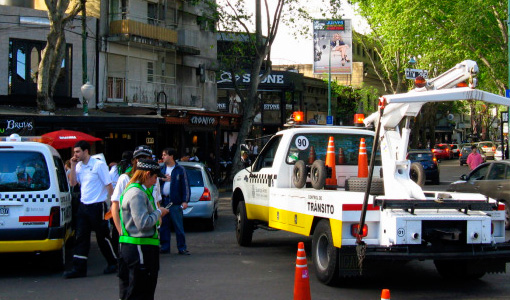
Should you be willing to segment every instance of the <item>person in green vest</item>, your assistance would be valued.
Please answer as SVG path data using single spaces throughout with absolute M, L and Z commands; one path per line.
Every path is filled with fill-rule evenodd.
M 159 269 L 159 241 L 157 228 L 160 217 L 165 216 L 170 211 L 165 207 L 157 207 L 152 194 L 152 188 L 157 182 L 157 177 L 164 177 L 161 173 L 159 164 L 151 159 L 141 159 L 137 161 L 136 170 L 120 198 L 120 212 L 121 234 L 119 238 L 120 247 L 119 264 L 119 277 L 120 299 L 154 299 Z

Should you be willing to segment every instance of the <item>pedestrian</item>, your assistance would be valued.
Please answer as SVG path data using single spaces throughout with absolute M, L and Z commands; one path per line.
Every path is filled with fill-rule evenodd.
M 108 264 L 103 273 L 108 274 L 117 272 L 117 259 L 115 251 L 112 245 L 108 226 L 108 222 L 104 218 L 107 207 L 106 199 L 109 199 L 113 191 L 111 180 L 106 163 L 90 156 L 90 144 L 85 141 L 79 141 L 74 146 L 74 154 L 71 160 L 71 171 L 69 175 L 70 185 L 74 186 L 79 183 L 81 195 L 80 202 L 77 213 L 76 234 L 76 242 L 74 250 L 73 262 L 73 266 L 72 270 L 64 273 L 65 278 L 72 278 L 85 277 L 87 274 L 87 262 L 90 246 L 91 231 L 95 231 L 97 241 L 100 251 L 106 259 Z
M 241 154 L 241 163 L 243 164 L 243 168 L 247 168 L 247 167 L 251 166 L 251 161 L 249 157 L 249 155 L 247 151 L 242 151 Z
M 475 169 L 476 167 L 482 163 L 483 163 L 483 159 L 481 155 L 477 150 L 477 146 L 476 145 L 472 145 L 471 148 L 472 152 L 468 155 L 466 163 L 467 163 L 471 170 Z
M 129 170 L 128 168 L 126 173 L 120 175 L 113 193 L 111 199 L 111 213 L 112 217 L 115 227 L 112 231 L 112 239 L 117 242 L 118 242 L 121 231 L 121 227 L 119 209 L 120 208 L 119 203 L 122 194 L 135 172 L 137 168 L 137 162 L 142 159 L 151 159 L 153 153 L 150 147 L 146 145 L 141 145 L 136 147 L 133 153 L 131 163 L 132 166 Z M 149 187 L 152 191 L 153 198 L 155 199 L 156 203 L 161 200 L 161 195 L 159 185 L 154 185 L 154 187 Z
M 169 208 L 170 212 L 167 216 L 163 217 L 160 229 L 161 249 L 160 253 L 169 253 L 171 236 L 170 227 L 170 222 L 175 230 L 178 253 L 182 255 L 191 255 L 187 249 L 183 224 L 183 211 L 188 207 L 188 203 L 190 199 L 190 188 L 187 175 L 185 169 L 175 161 L 176 151 L 174 148 L 167 148 L 162 151 L 162 156 L 164 164 L 162 168 L 162 173 L 166 176 L 160 180 L 161 187 L 162 201 L 161 206 L 165 207 L 171 204 Z
M 150 190 L 157 182 L 157 177 L 162 176 L 159 164 L 152 159 L 141 159 L 136 163 L 137 168 L 120 198 L 120 216 L 122 231 L 120 238 L 119 273 L 119 293 L 120 299 L 154 299 L 159 269 L 159 242 L 157 228 L 160 217 L 168 214 L 168 209 L 162 207 L 158 208 Z
M 133 152 L 131 151 L 123 151 L 121 161 L 117 164 L 112 166 L 109 172 L 112 180 L 112 184 L 114 190 L 115 189 L 118 178 L 123 174 L 130 171 L 132 167 Z

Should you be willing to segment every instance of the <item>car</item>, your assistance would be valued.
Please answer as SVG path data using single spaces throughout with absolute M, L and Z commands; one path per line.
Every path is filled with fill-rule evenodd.
M 70 257 L 70 247 L 68 242 L 72 241 L 74 233 L 71 225 L 72 217 L 72 197 L 62 159 L 56 149 L 46 144 L 37 142 L 37 138 L 21 137 L 17 134 L 13 134 L 6 139 L 0 137 L 0 253 L 30 253 L 44 257 L 52 269 L 62 270 L 66 263 L 66 259 Z
M 485 154 L 486 159 L 490 160 L 494 159 L 494 155 L 496 150 L 496 144 L 490 141 L 482 141 L 477 144 L 477 146 L 480 152 L 481 153 Z
M 437 159 L 431 150 L 423 149 L 415 149 L 408 152 L 407 158 L 413 163 L 417 162 L 421 164 L 423 168 L 426 177 L 425 180 L 428 181 L 432 181 L 432 183 L 436 185 L 440 183 L 440 174 Z M 414 174 L 411 170 L 410 178 L 419 174 Z
M 465 174 L 461 176 L 459 181 L 455 181 L 448 186 L 447 191 L 456 192 L 479 193 L 505 203 L 505 228 L 510 230 L 510 160 L 502 160 L 500 161 L 493 161 L 484 163 L 480 165 L 468 174 Z
M 219 192 L 207 167 L 203 163 L 197 162 L 179 162 L 179 165 L 183 166 L 186 171 L 190 187 L 191 193 L 190 200 L 187 207 L 183 212 L 183 218 L 190 218 L 201 219 L 204 225 L 207 230 L 214 230 L 218 216 L 219 198 Z
M 433 152 L 437 159 L 449 159 L 453 158 L 453 153 L 449 145 L 450 144 L 437 144 L 430 150 Z
M 450 148 L 451 148 L 453 154 L 453 158 L 458 158 L 460 154 L 460 145 L 458 144 L 450 144 Z

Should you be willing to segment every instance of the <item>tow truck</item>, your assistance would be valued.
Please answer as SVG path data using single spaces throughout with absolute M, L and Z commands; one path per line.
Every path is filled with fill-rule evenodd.
M 413 260 L 433 260 L 437 270 L 443 277 L 459 279 L 476 279 L 487 273 L 501 273 L 506 271 L 506 264 L 510 259 L 510 243 L 505 241 L 505 205 L 480 194 L 457 193 L 438 191 L 425 191 L 410 178 L 411 162 L 406 159 L 412 118 L 416 117 L 425 103 L 446 101 L 477 100 L 508 106 L 510 101 L 504 97 L 476 89 L 478 69 L 476 62 L 467 59 L 434 79 L 417 78 L 415 88 L 407 93 L 382 96 L 379 100 L 379 110 L 363 120 L 365 125 L 373 129 L 335 126 L 295 126 L 276 133 L 264 147 L 252 165 L 234 175 L 231 203 L 233 212 L 236 216 L 236 236 L 239 246 L 250 246 L 254 229 L 282 230 L 312 237 L 311 255 L 316 276 L 324 284 L 335 285 L 343 278 L 363 275 L 370 267 L 380 263 L 407 262 Z M 369 166 L 368 178 L 359 178 L 359 149 L 361 138 L 365 140 Z M 331 139 L 334 144 L 334 166 L 326 164 Z M 469 87 L 456 87 L 459 83 L 469 81 Z M 328 184 L 325 176 L 334 181 Z

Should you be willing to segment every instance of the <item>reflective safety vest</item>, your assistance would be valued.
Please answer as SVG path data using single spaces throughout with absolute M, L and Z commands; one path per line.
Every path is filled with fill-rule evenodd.
M 129 189 L 134 187 L 140 189 L 145 192 L 148 197 L 149 201 L 152 205 L 155 210 L 157 209 L 154 199 L 152 195 L 153 188 L 152 187 L 148 189 L 144 189 L 140 183 L 133 183 L 126 187 L 122 194 L 120 198 L 120 218 L 122 229 L 122 234 L 119 238 L 119 243 L 126 243 L 140 245 L 152 245 L 159 246 L 160 242 L 159 241 L 157 227 L 159 224 L 159 219 L 155 226 L 155 234 L 151 237 L 131 237 L 127 231 L 124 224 L 122 217 L 122 201 L 125 194 Z

